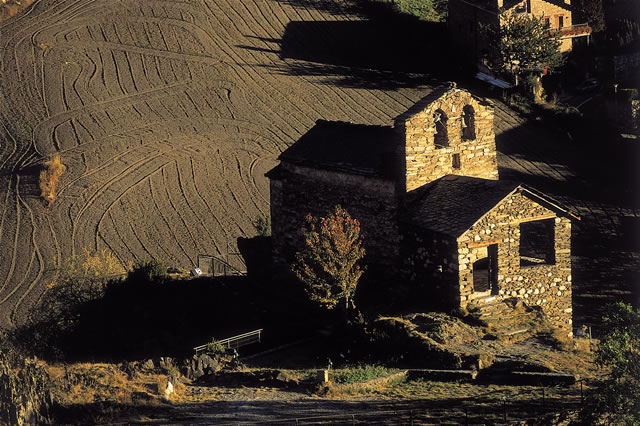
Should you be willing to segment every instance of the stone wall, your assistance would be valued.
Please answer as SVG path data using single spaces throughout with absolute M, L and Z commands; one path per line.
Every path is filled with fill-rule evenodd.
M 399 153 L 406 161 L 405 169 L 406 181 L 404 189 L 409 192 L 445 175 L 453 174 L 490 179 L 498 179 L 498 174 L 492 106 L 488 102 L 475 97 L 466 91 L 453 88 L 436 100 L 425 104 L 423 109 L 417 108 L 419 112 L 401 116 L 396 121 L 395 126 L 399 139 L 406 142 L 399 147 L 403 152 Z M 465 138 L 463 111 L 466 105 L 473 108 L 473 127 L 472 138 Z M 441 143 L 436 145 L 437 132 L 434 114 L 440 112 L 441 122 L 446 119 L 446 147 Z
M 305 223 L 305 217 L 308 212 L 317 217 L 326 216 L 338 203 L 354 217 L 360 221 L 366 254 L 365 263 L 369 260 L 380 266 L 391 265 L 397 260 L 399 252 L 400 236 L 398 225 L 398 201 L 396 195 L 394 182 L 378 178 L 303 167 L 282 162 L 281 166 L 283 172 L 279 176 L 270 178 L 273 255 L 274 262 L 280 266 L 289 265 L 292 261 L 296 251 L 302 247 L 303 242 L 301 230 Z
M 442 306 L 449 309 L 460 306 L 459 277 L 459 271 L 457 251 L 457 242 L 455 238 L 427 230 L 405 225 L 402 252 L 403 263 L 407 282 L 415 289 L 415 293 L 423 295 L 423 297 L 438 298 Z
M 458 255 L 461 305 L 465 305 L 471 300 L 474 290 L 472 265 L 478 258 L 479 249 L 494 244 L 498 244 L 497 269 L 497 298 L 519 297 L 527 304 L 540 306 L 554 326 L 570 333 L 572 321 L 571 276 L 571 224 L 569 219 L 557 216 L 553 211 L 536 203 L 521 192 L 512 195 L 504 200 L 458 239 Z M 548 264 L 544 263 L 533 266 L 521 266 L 520 251 L 520 224 L 526 221 L 552 219 L 554 224 L 555 244 L 555 262 Z

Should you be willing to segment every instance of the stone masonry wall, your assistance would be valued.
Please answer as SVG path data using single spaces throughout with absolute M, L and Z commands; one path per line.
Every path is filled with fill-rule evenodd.
M 494 244 L 498 244 L 497 298 L 519 297 L 527 304 L 540 306 L 554 326 L 570 334 L 572 329 L 571 262 L 571 224 L 569 219 L 557 216 L 554 212 L 534 202 L 522 193 L 516 193 L 504 200 L 458 239 L 458 254 L 461 306 L 466 305 L 471 299 L 474 291 L 472 265 L 478 259 L 479 249 Z M 520 266 L 520 224 L 524 221 L 553 219 L 555 239 L 555 263 L 532 266 Z
M 572 25 L 572 18 L 571 5 L 570 1 L 565 0 L 564 2 L 549 2 L 542 0 L 530 0 L 530 13 L 537 17 L 543 16 L 541 17 L 549 18 L 551 28 L 558 28 L 559 24 L 559 17 L 563 16 L 563 26 L 567 27 Z M 561 5 L 557 3 L 562 3 Z
M 310 213 L 314 216 L 326 216 L 338 203 L 347 210 L 352 217 L 360 221 L 364 245 L 366 251 L 365 262 L 369 259 L 379 265 L 391 265 L 398 259 L 400 240 L 397 217 L 398 207 L 394 182 L 377 178 L 302 167 L 282 162 L 280 166 L 289 172 L 283 178 L 271 179 L 271 205 L 273 253 L 274 262 L 280 266 L 290 264 L 296 252 L 303 244 L 301 229 L 304 225 L 306 213 Z
M 428 297 L 438 298 L 443 306 L 450 309 L 460 306 L 459 280 L 459 271 L 457 251 L 457 242 L 455 238 L 423 229 L 405 225 L 402 253 L 404 268 L 408 272 L 407 281 L 421 293 Z
M 447 174 L 453 174 L 490 179 L 498 179 L 498 173 L 493 122 L 493 111 L 491 105 L 461 89 L 452 89 L 414 115 L 397 120 L 395 126 L 401 140 L 405 141 L 404 145 L 400 144 L 401 154 L 406 160 L 406 189 L 407 193 Z M 447 117 L 446 122 L 448 146 L 439 148 L 435 145 L 436 125 L 433 114 L 440 109 Z M 475 139 L 469 140 L 463 138 L 463 108 L 468 105 L 474 109 Z M 455 167 L 454 155 L 459 156 L 459 168 Z

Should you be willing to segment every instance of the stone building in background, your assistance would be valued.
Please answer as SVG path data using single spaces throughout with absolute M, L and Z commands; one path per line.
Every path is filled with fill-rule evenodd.
M 498 172 L 492 107 L 489 101 L 475 97 L 465 90 L 450 87 L 437 89 L 396 119 L 393 126 L 373 126 L 340 122 L 320 121 L 280 156 L 280 164 L 266 174 L 270 180 L 273 258 L 275 264 L 287 268 L 303 243 L 301 231 L 306 215 L 324 216 L 339 204 L 360 221 L 369 271 L 386 271 L 439 299 L 449 308 L 462 307 L 488 298 L 520 298 L 527 304 L 540 306 L 554 325 L 571 333 L 571 213 L 551 198 L 521 184 L 498 180 Z
M 448 23 L 450 38 L 457 50 L 469 60 L 481 64 L 491 48 L 482 30 L 482 26 L 496 26 L 500 24 L 500 15 L 507 13 L 518 14 L 526 14 L 541 17 L 548 22 L 551 30 L 557 32 L 561 43 L 560 52 L 565 53 L 570 52 L 576 43 L 587 43 L 591 30 L 587 23 L 573 24 L 571 0 L 448 0 Z

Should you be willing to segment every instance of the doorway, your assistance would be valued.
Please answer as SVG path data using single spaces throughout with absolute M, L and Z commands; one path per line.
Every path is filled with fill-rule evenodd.
M 488 246 L 478 249 L 478 255 L 479 259 L 473 263 L 472 267 L 473 273 L 473 281 L 474 293 L 491 294 L 498 294 L 497 277 L 498 265 L 497 261 L 498 251 L 498 244 L 492 244 Z

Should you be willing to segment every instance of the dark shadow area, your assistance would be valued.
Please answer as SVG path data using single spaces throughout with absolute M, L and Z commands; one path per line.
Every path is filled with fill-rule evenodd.
M 127 279 L 109 284 L 103 297 L 77 306 L 73 312 L 75 325 L 69 329 L 54 323 L 37 323 L 18 331 L 17 340 L 30 346 L 37 355 L 45 358 L 60 357 L 69 361 L 114 361 L 147 359 L 162 356 L 191 357 L 194 347 L 208 343 L 213 337 L 218 340 L 263 328 L 262 344 L 254 344 L 240 350 L 242 355 L 264 350 L 299 339 L 315 329 L 322 318 L 308 301 L 301 287 L 290 282 L 262 279 L 258 281 L 243 277 L 218 277 L 181 280 L 168 279 L 152 282 Z M 55 347 L 60 353 L 51 353 Z
M 446 28 L 443 24 L 426 22 L 402 16 L 393 15 L 383 21 L 374 20 L 364 21 L 329 21 L 321 22 L 293 21 L 287 25 L 281 43 L 280 56 L 284 59 L 296 59 L 325 64 L 386 71 L 424 73 L 428 71 L 432 73 L 447 71 L 449 55 L 447 47 Z
M 422 21 L 412 16 L 399 13 L 388 7 L 380 7 L 367 2 L 365 7 L 358 8 L 358 13 L 367 20 L 357 21 L 293 21 L 288 24 L 280 42 L 280 58 L 287 60 L 284 65 L 272 67 L 274 72 L 292 75 L 327 77 L 326 83 L 347 87 L 359 87 L 389 89 L 439 83 L 437 79 L 453 80 L 461 76 L 463 67 L 454 50 L 449 49 L 446 24 Z M 261 47 L 239 46 L 248 49 L 275 52 Z M 263 39 L 268 43 L 274 43 L 274 39 Z

